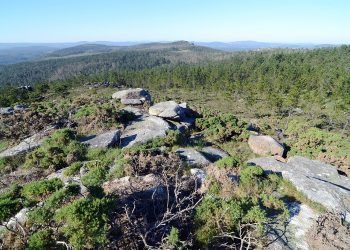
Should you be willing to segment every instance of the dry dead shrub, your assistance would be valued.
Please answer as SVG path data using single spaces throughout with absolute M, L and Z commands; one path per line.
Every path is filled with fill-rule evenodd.
M 211 186 L 217 184 L 221 187 L 218 189 L 219 193 L 218 195 L 221 197 L 226 198 L 233 197 L 231 196 L 235 194 L 236 186 L 235 179 L 237 175 L 235 169 L 231 169 L 219 168 L 217 166 L 213 165 L 209 165 L 206 169 L 207 174 L 208 176 L 205 180 L 200 190 L 202 193 L 206 193 Z
M 309 231 L 309 243 L 313 249 L 326 250 L 331 249 L 335 249 L 344 250 L 349 249 L 350 243 L 350 225 L 343 221 L 342 221 L 340 216 L 334 213 L 328 212 L 328 213 L 321 215 L 317 220 L 314 225 Z
M 145 175 L 150 174 L 148 173 L 158 174 L 166 171 L 168 175 L 173 175 L 179 168 L 180 166 L 182 170 L 184 166 L 182 161 L 177 154 L 173 153 L 158 152 L 152 151 L 142 151 L 144 152 L 136 153 L 130 152 L 125 155 L 125 159 L 129 162 L 125 168 L 126 175 L 134 176 Z

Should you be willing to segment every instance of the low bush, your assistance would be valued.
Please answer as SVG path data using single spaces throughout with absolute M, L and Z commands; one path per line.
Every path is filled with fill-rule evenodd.
M 24 156 L 20 155 L 18 155 L 16 156 L 4 157 L 0 158 L 0 174 L 4 174 L 9 173 L 17 169 L 23 164 L 24 160 Z
M 173 227 L 172 228 L 167 239 L 168 241 L 171 246 L 176 247 L 178 245 L 179 241 L 179 230 L 177 228 Z
M 63 171 L 63 175 L 66 176 L 72 176 L 78 174 L 80 169 L 82 165 L 83 164 L 79 161 L 73 163 Z
M 344 137 L 339 133 L 333 132 L 329 132 L 318 128 L 314 128 L 309 128 L 302 132 L 302 131 L 293 139 L 288 142 L 291 147 L 291 151 L 287 154 L 294 155 L 301 155 L 310 158 L 322 160 L 329 163 L 335 164 L 339 166 L 350 165 L 350 159 L 349 155 L 350 149 L 350 138 Z
M 240 120 L 232 114 L 224 113 L 225 114 L 220 114 L 216 116 L 212 116 L 204 118 L 196 119 L 196 127 L 203 131 L 204 134 L 209 141 L 216 142 L 223 142 L 228 141 L 234 139 L 238 139 L 244 131 L 246 126 L 246 123 Z
M 199 245 L 205 248 L 216 248 L 226 244 L 233 248 L 246 247 L 239 239 L 245 235 L 250 235 L 251 239 L 257 240 L 263 240 L 269 223 L 285 223 L 289 217 L 289 212 L 285 201 L 277 197 L 276 193 L 282 194 L 281 190 L 283 187 L 283 179 L 275 174 L 266 174 L 262 168 L 255 166 L 248 166 L 240 163 L 240 159 L 236 158 L 224 160 L 219 164 L 222 168 L 231 167 L 239 168 L 240 177 L 238 184 L 232 184 L 232 180 L 228 178 L 224 180 L 220 174 L 209 174 L 206 180 L 207 190 L 206 196 L 196 209 L 195 218 L 195 235 Z M 229 187 L 229 192 L 224 191 Z M 233 238 L 228 237 L 230 234 Z
M 54 133 L 50 138 L 46 140 L 42 146 L 26 156 L 25 167 L 35 167 L 47 169 L 50 168 L 56 170 L 63 168 L 76 161 L 85 159 L 86 150 L 86 146 L 76 141 L 76 137 L 75 132 L 69 129 L 61 129 Z
M 216 166 L 220 168 L 238 168 L 241 163 L 240 159 L 236 157 L 232 156 L 228 156 L 230 157 L 225 157 L 221 159 L 216 162 L 215 163 Z
M 115 206 L 115 199 L 105 197 L 101 199 L 86 198 L 82 198 L 73 202 L 70 204 L 58 210 L 55 216 L 55 222 L 66 225 L 60 228 L 60 230 L 68 240 L 71 246 L 75 249 L 81 249 L 101 247 L 108 243 L 107 239 L 109 214 Z
M 17 185 L 14 185 L 7 191 L 1 194 L 0 195 L 0 223 L 7 221 L 11 217 L 15 214 L 22 208 L 21 191 L 21 187 Z
M 262 233 L 264 223 L 268 220 L 267 217 L 266 212 L 250 199 L 239 199 L 235 198 L 227 199 L 208 197 L 206 197 L 197 208 L 195 216 L 196 230 L 196 238 L 199 244 L 204 247 L 210 245 L 214 238 L 224 232 L 231 233 L 238 233 L 241 224 L 251 222 L 257 223 L 259 229 L 259 233 Z
M 48 197 L 48 195 L 49 195 L 63 187 L 63 183 L 60 179 L 56 178 L 55 179 L 35 181 L 25 185 L 24 186 L 22 190 L 22 196 L 30 203 L 42 201 L 44 199 Z
M 101 149 L 95 148 L 97 149 L 89 149 L 87 152 L 86 159 L 89 161 L 94 161 L 98 160 L 99 161 L 101 165 L 106 166 L 106 167 L 111 165 L 114 161 L 116 159 L 118 159 L 122 157 L 122 150 L 117 148 Z
M 107 175 L 107 169 L 102 166 L 99 166 L 92 168 L 90 171 L 81 178 L 82 184 L 89 188 L 90 187 L 94 187 L 101 186 L 106 179 Z
M 28 240 L 28 244 L 26 249 L 31 250 L 41 250 L 52 249 L 56 246 L 55 241 L 53 237 L 53 230 L 51 229 L 45 229 L 36 232 L 31 235 Z
M 49 224 L 53 219 L 53 217 L 57 209 L 58 209 L 64 204 L 69 201 L 73 198 L 80 194 L 80 186 L 76 184 L 71 184 L 55 192 L 50 196 L 48 198 L 45 202 L 44 205 L 37 208 L 33 210 L 29 213 L 29 220 L 33 223 L 38 224 L 42 226 Z

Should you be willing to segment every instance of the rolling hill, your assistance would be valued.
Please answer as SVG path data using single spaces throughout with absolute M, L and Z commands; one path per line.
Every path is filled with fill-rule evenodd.
M 31 84 L 42 81 L 64 80 L 74 76 L 97 74 L 103 72 L 123 70 L 140 70 L 173 63 L 194 63 L 203 61 L 221 59 L 230 55 L 226 52 L 221 51 L 206 47 L 197 46 L 185 41 L 170 43 L 152 43 L 125 47 L 90 44 L 86 44 L 58 50 L 34 61 L 8 65 L 0 67 L 0 85 L 8 85 Z

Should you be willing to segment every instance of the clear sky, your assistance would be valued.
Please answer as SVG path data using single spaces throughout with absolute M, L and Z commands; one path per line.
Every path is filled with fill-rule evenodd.
M 0 0 L 0 42 L 65 42 L 88 41 L 168 41 L 177 40 L 200 41 L 235 41 L 250 40 L 272 42 L 339 43 L 350 43 L 350 0 Z

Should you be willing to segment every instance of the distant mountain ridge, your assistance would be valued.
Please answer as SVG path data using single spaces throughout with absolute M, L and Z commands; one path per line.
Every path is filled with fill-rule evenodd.
M 236 41 L 234 42 L 194 42 L 194 44 L 201 46 L 205 46 L 217 49 L 228 51 L 244 51 L 248 50 L 267 49 L 281 48 L 300 49 L 309 49 L 327 47 L 335 47 L 339 45 L 331 44 L 323 44 L 301 43 L 270 43 L 266 42 L 248 41 Z
M 30 61 L 51 58 L 71 56 L 88 55 L 103 53 L 108 53 L 123 50 L 136 50 L 159 49 L 163 49 L 170 46 L 178 48 L 194 45 L 204 48 L 219 50 L 230 52 L 235 51 L 245 51 L 263 49 L 290 48 L 293 49 L 310 49 L 326 47 L 335 47 L 339 45 L 331 44 L 320 44 L 298 43 L 274 43 L 251 41 L 221 42 L 191 42 L 184 41 L 168 42 L 164 41 L 160 42 L 121 42 L 99 41 L 94 42 L 80 41 L 81 42 L 69 43 L 0 43 L 0 65 L 4 65 Z
M 169 64 L 182 63 L 193 63 L 221 59 L 232 54 L 227 52 L 206 47 L 199 46 L 186 41 L 179 41 L 170 43 L 152 43 L 129 46 L 112 46 L 93 44 L 85 44 L 54 51 L 34 60 L 8 65 L 0 65 L 0 85 L 7 85 L 32 84 L 33 82 L 52 81 L 66 79 L 80 75 L 88 75 L 97 74 L 102 72 L 115 71 L 125 69 L 139 70 L 156 67 Z

